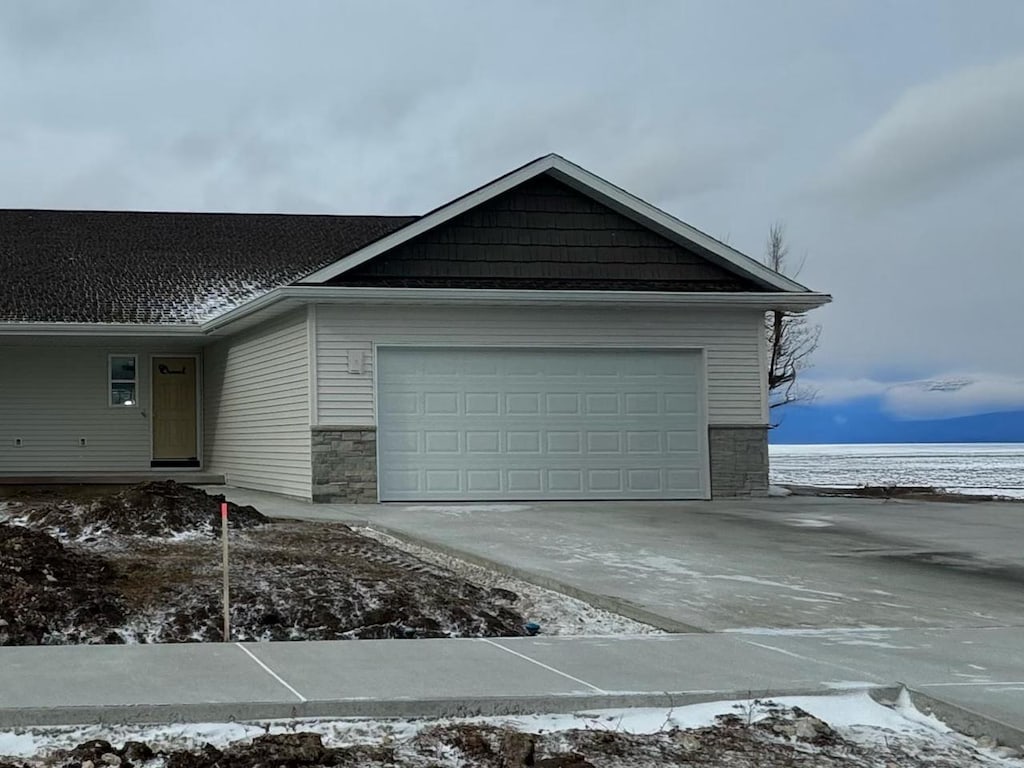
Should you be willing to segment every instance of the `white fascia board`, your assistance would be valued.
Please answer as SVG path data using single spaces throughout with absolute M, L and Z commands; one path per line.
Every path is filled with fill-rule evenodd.
M 116 337 L 202 338 L 204 334 L 200 326 L 195 324 L 127 324 L 81 323 L 5 322 L 0 324 L 0 336 L 83 336 Z
M 558 305 L 681 306 L 715 308 L 779 309 L 804 312 L 831 302 L 830 295 L 817 293 L 755 292 L 691 292 L 584 291 L 405 288 L 292 286 L 279 289 L 266 297 L 274 296 L 277 301 L 288 299 L 319 303 L 370 304 L 456 304 L 479 305 Z M 231 321 L 228 316 L 241 312 L 247 305 L 212 322 Z
M 725 264 L 769 287 L 788 292 L 810 292 L 808 288 L 768 268 L 762 264 L 618 187 L 557 155 L 552 154 L 541 158 L 434 211 L 401 229 L 303 278 L 296 285 L 312 285 L 321 284 L 350 270 L 543 173 L 547 172 L 581 192 L 605 201 L 620 212 L 653 228 L 677 242 L 697 245 Z

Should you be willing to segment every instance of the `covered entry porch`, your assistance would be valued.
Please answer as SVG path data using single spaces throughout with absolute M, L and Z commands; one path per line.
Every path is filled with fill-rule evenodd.
M 38 336 L 2 339 L 0 349 L 0 483 L 129 482 L 173 477 L 190 483 L 202 468 L 202 349 L 194 342 L 171 338 L 87 337 L 67 338 Z M 216 477 L 206 476 L 202 482 L 216 482 Z

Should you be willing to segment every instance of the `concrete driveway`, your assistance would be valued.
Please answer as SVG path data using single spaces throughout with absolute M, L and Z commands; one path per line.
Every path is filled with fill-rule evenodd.
M 384 505 L 355 508 L 374 525 L 504 565 L 573 588 L 626 601 L 682 624 L 708 631 L 760 628 L 936 627 L 957 628 L 1024 625 L 1024 566 L 1011 543 L 1024 541 L 1024 505 L 979 504 L 961 505 L 792 498 L 737 502 L 675 503 L 664 502 L 441 505 Z

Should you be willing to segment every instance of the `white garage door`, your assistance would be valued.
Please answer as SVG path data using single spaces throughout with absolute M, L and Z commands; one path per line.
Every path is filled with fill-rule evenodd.
M 638 350 L 451 348 L 387 348 L 378 348 L 378 474 L 381 500 L 490 500 L 704 498 L 700 353 L 670 350 Z

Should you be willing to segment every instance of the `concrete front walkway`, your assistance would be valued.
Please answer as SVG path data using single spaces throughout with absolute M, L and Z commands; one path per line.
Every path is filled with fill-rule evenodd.
M 889 686 L 897 673 L 902 681 L 928 694 L 956 702 L 1012 727 L 1024 728 L 1024 683 L 1019 679 L 1019 635 L 1001 630 L 912 631 L 886 635 L 884 646 L 851 636 L 847 640 L 814 636 L 712 635 L 647 636 L 638 638 L 522 638 L 487 640 L 357 641 L 244 644 L 0 648 L 0 727 L 93 722 L 216 721 L 304 716 L 400 717 L 571 711 L 626 706 L 678 706 L 686 703 Z M 961 664 L 951 670 L 945 662 L 950 647 L 960 647 Z M 892 656 L 880 648 L 905 649 Z

